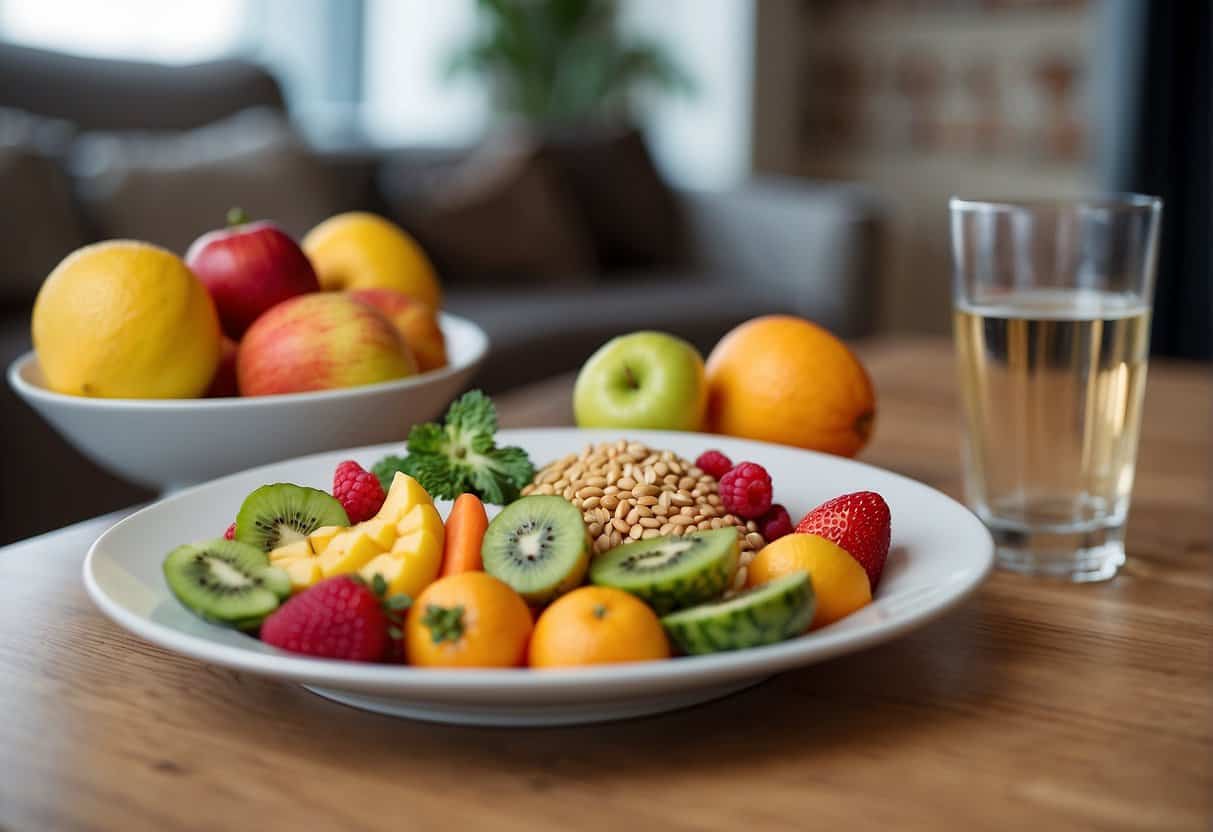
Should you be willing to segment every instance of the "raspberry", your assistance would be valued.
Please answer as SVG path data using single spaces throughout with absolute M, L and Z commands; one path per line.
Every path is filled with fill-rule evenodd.
M 236 525 L 233 521 L 226 530 L 224 534 L 224 539 L 229 540 L 234 540 L 235 533 L 236 529 Z
M 711 449 L 702 453 L 695 462 L 695 466 L 719 481 L 733 466 L 731 460 L 719 450 Z
M 338 465 L 334 475 L 332 495 L 345 507 L 351 525 L 372 518 L 383 505 L 386 496 L 383 488 L 375 474 L 365 470 L 354 461 L 344 461 Z
M 775 504 L 758 520 L 759 532 L 767 544 L 794 531 L 789 513 L 783 505 Z
M 756 519 L 764 515 L 772 506 L 772 484 L 770 476 L 764 468 L 752 462 L 742 462 L 723 475 L 719 482 L 719 492 L 726 511 L 744 519 Z
M 346 575 L 340 575 L 322 581 L 289 600 L 262 623 L 261 637 L 264 642 L 288 651 L 329 658 L 357 661 L 377 661 L 383 658 L 389 646 L 389 618 L 385 613 L 380 598 L 362 580 Z

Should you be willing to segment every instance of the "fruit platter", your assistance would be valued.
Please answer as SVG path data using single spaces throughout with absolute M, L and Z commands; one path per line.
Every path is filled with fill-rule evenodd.
M 85 585 L 95 602 L 112 620 L 150 642 L 209 663 L 305 685 L 319 695 L 363 709 L 428 720 L 482 724 L 543 725 L 600 721 L 665 711 L 727 695 L 779 673 L 894 638 L 951 608 L 978 585 L 992 566 L 993 544 L 979 520 L 952 499 L 908 478 L 842 457 L 752 440 L 682 431 L 560 428 L 498 431 L 492 400 L 474 390 L 454 402 L 441 421 L 413 426 L 407 441 L 318 455 L 263 466 L 179 492 L 125 519 L 96 540 L 84 564 Z

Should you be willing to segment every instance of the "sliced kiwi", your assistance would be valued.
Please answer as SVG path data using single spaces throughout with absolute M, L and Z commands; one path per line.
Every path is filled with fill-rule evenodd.
M 590 540 L 580 510 L 559 496 L 535 495 L 522 498 L 506 506 L 488 526 L 482 544 L 482 555 L 485 571 L 506 583 L 530 602 L 542 603 L 579 585 L 588 567 L 590 552 Z
M 798 571 L 746 591 L 724 601 L 695 607 L 665 616 L 661 620 L 668 634 L 684 653 L 693 655 L 749 648 L 776 643 L 801 634 L 808 628 L 815 610 L 815 597 L 808 572 Z
M 290 579 L 286 572 L 270 565 L 267 554 L 247 543 L 219 539 L 207 543 L 179 546 L 170 552 L 163 563 L 163 571 L 169 588 L 182 604 L 199 616 L 211 622 L 244 630 L 255 630 L 267 614 L 274 611 L 291 593 Z
M 246 497 L 236 517 L 235 539 L 267 552 L 284 545 L 304 539 L 313 531 L 322 526 L 349 526 L 349 520 L 344 508 L 335 498 L 320 490 L 286 483 L 276 483 L 259 487 Z
M 740 548 L 739 534 L 733 526 L 678 536 L 659 537 L 626 544 L 612 549 L 594 559 L 590 572 L 590 581 L 595 584 L 621 589 L 637 596 L 646 602 L 660 615 L 717 599 L 730 586 L 738 564 Z

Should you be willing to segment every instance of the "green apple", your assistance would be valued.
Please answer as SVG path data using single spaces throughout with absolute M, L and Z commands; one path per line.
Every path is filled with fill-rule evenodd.
M 580 371 L 574 388 L 573 403 L 576 425 L 585 428 L 603 427 L 645 429 L 699 430 L 703 424 L 707 395 L 702 358 L 694 346 L 677 337 L 662 332 L 642 331 L 614 338 L 598 349 L 586 362 Z

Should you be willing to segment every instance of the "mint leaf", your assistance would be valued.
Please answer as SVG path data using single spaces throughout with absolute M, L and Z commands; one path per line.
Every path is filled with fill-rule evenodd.
M 444 425 L 429 423 L 415 426 L 409 433 L 406 463 L 409 471 L 433 497 L 452 499 L 465 492 L 472 492 L 488 503 L 503 504 L 516 500 L 520 490 L 534 476 L 534 468 L 524 450 L 516 447 L 497 448 L 494 439 L 498 423 L 493 402 L 479 390 L 473 390 L 458 399 L 448 408 Z

